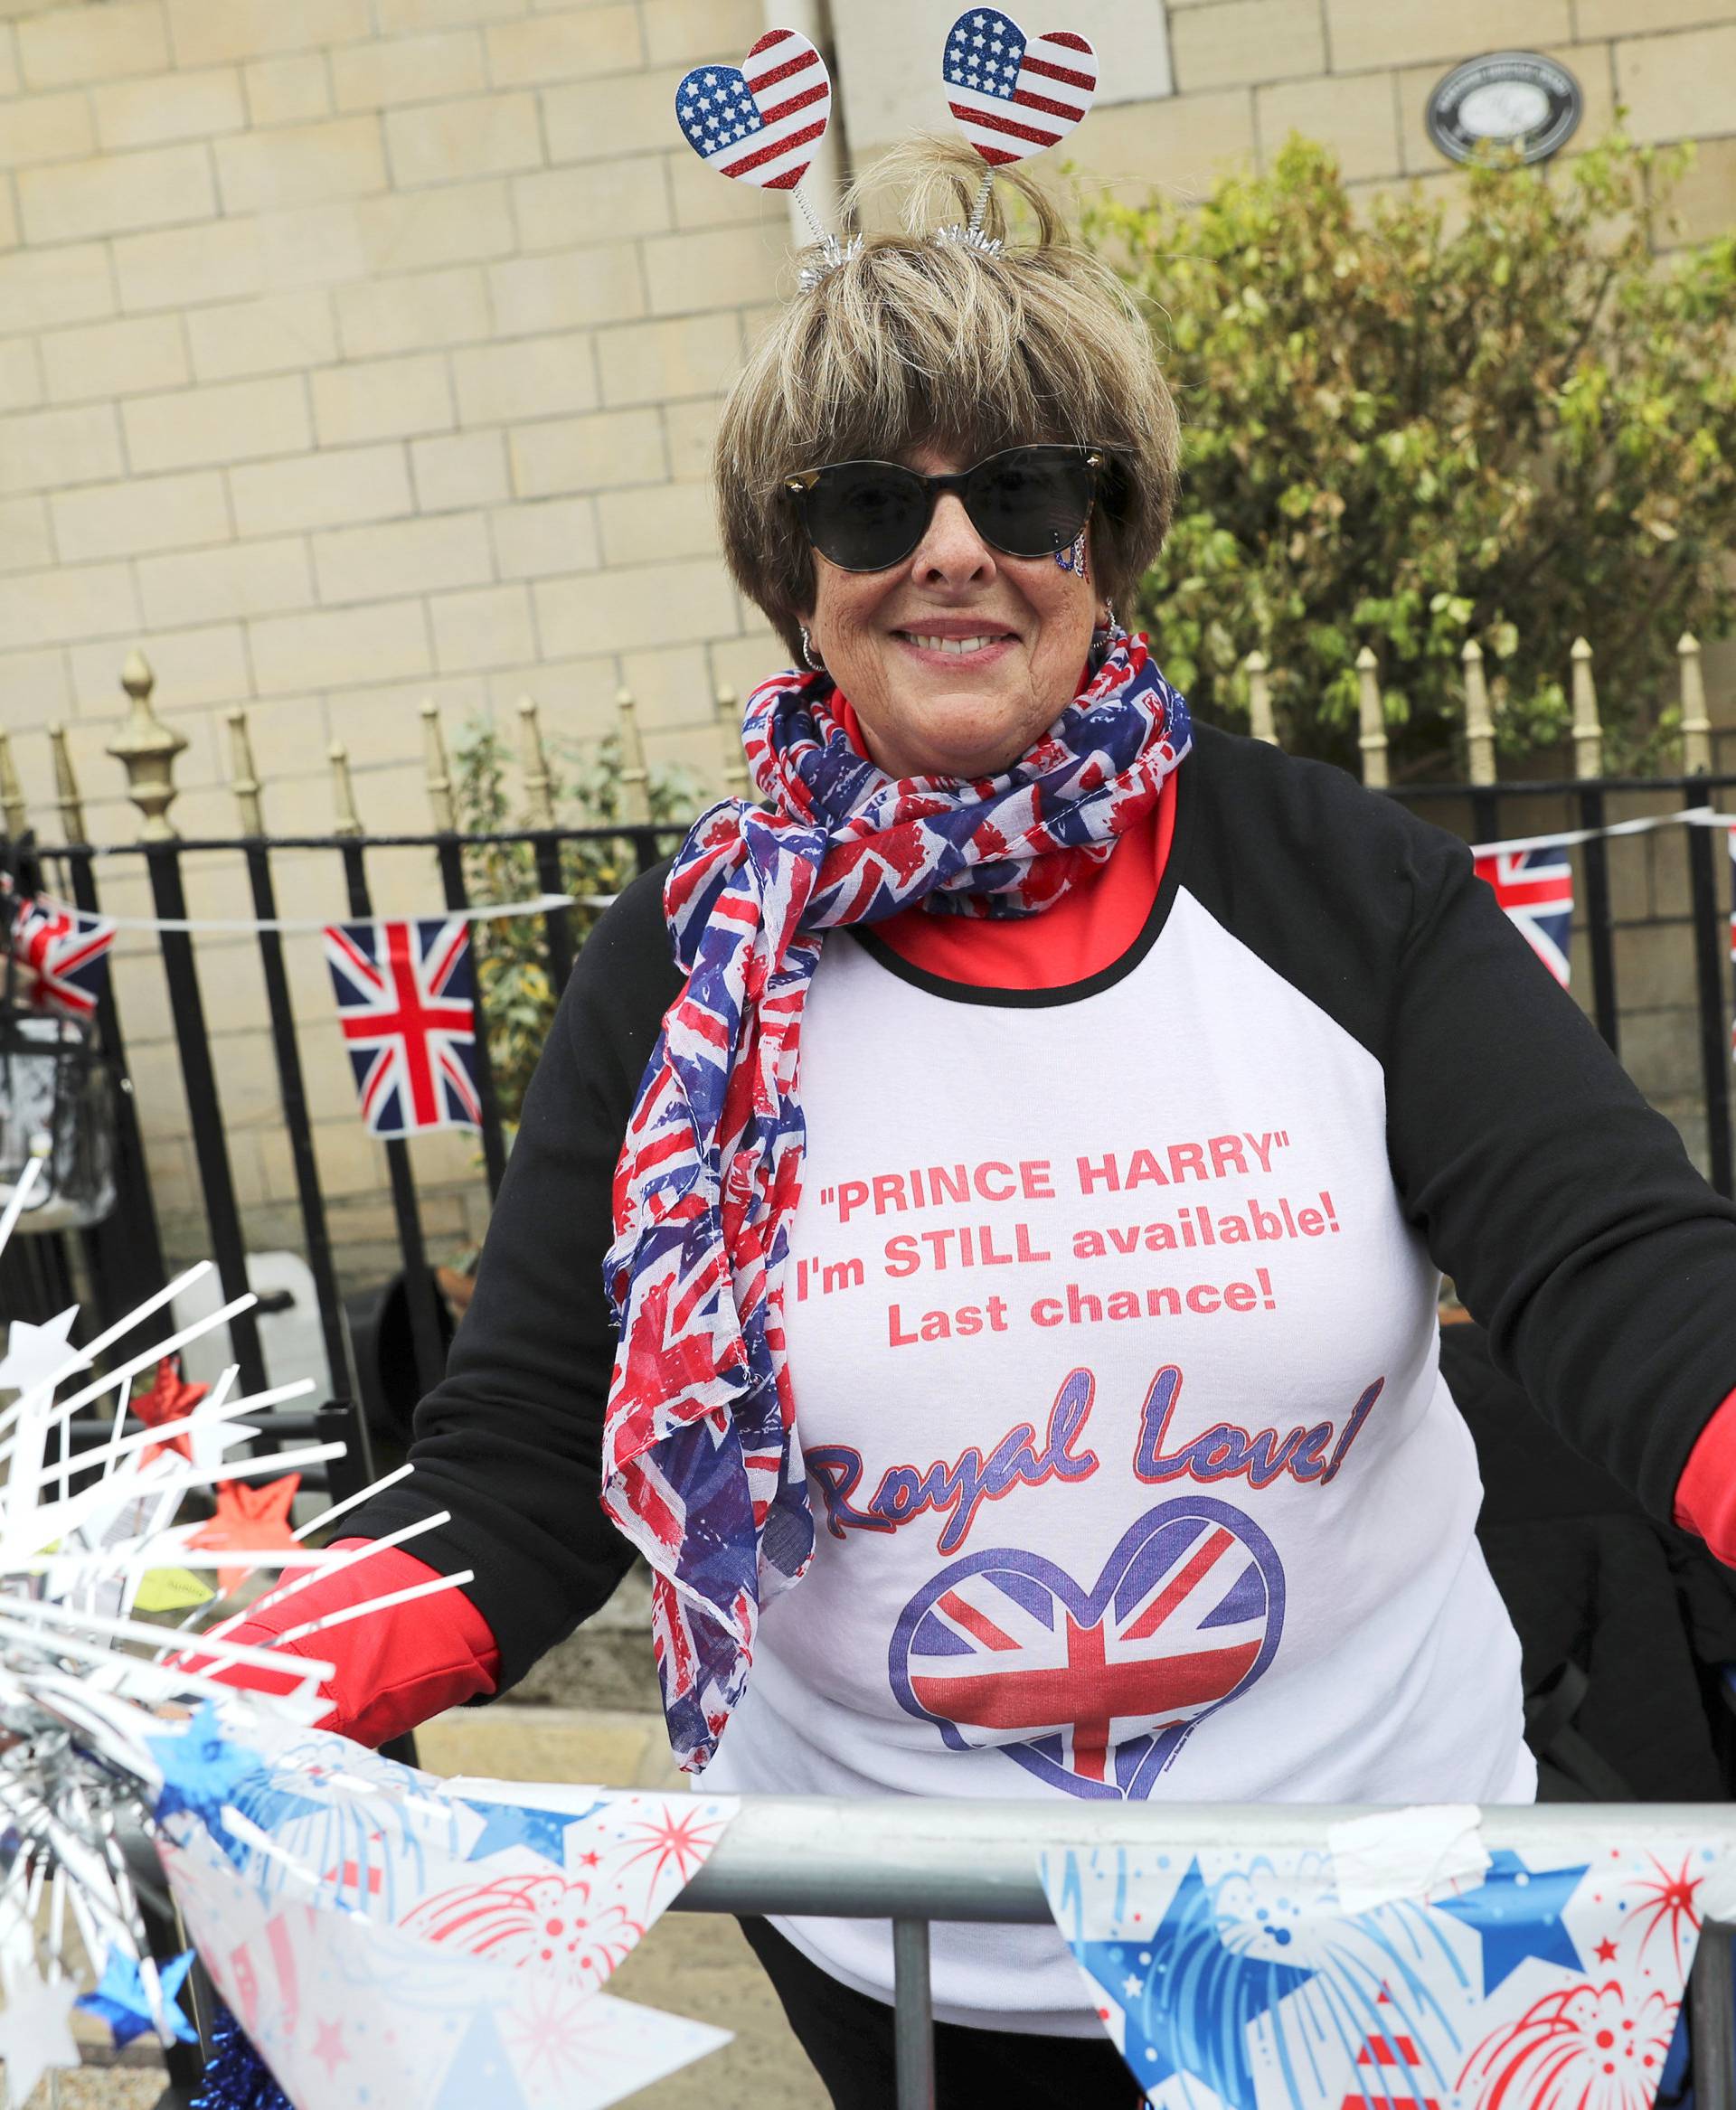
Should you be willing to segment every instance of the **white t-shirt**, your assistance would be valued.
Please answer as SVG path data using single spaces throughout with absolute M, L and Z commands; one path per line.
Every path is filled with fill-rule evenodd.
M 1536 1776 L 1523 1742 L 1518 1644 L 1473 1536 L 1481 1493 L 1471 1439 L 1437 1370 L 1437 1268 L 1401 1211 L 1389 1159 L 1382 1065 L 1349 1032 L 1233 935 L 1181 885 L 1122 967 L 1076 992 L 1002 996 L 940 984 L 844 937 L 827 943 L 807 1003 L 801 1062 L 807 1150 L 785 1285 L 786 1337 L 818 1544 L 805 1580 L 767 1608 L 747 1694 L 703 1779 L 708 1792 L 1348 1802 L 1530 1800 Z M 933 1987 L 941 2018 L 998 2028 L 1090 2035 L 1098 2028 L 1082 1976 L 1052 1928 L 936 1925 Z M 891 1998 L 891 1932 L 885 1922 L 792 1917 L 774 1923 L 805 1954 L 849 1985 Z

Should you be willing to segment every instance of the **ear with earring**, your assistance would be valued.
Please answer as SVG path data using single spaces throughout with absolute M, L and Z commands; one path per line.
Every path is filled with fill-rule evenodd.
M 824 660 L 814 649 L 809 630 L 806 626 L 799 626 L 799 634 L 803 658 L 811 670 L 822 673 L 826 671 Z

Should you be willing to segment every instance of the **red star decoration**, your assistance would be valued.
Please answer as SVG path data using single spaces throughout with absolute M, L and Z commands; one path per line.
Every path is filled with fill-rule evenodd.
M 129 1412 L 148 1427 L 160 1428 L 186 1419 L 211 1389 L 205 1384 L 183 1380 L 177 1358 L 166 1357 L 159 1362 L 151 1386 L 128 1402 Z M 193 1463 L 190 1437 L 184 1432 L 143 1447 L 140 1456 L 141 1466 L 159 1455 L 172 1451 Z
M 216 1514 L 186 1540 L 189 1550 L 250 1551 L 295 1550 L 299 1549 L 289 1527 L 290 1510 L 301 1476 L 294 1474 L 256 1486 L 242 1481 L 220 1481 L 216 1493 Z M 227 1595 L 250 1573 L 252 1564 L 244 1563 L 218 1568 L 219 1590 Z
M 1606 1937 L 1596 1945 L 1595 1954 L 1598 1961 L 1606 1964 L 1614 1962 L 1617 1955 L 1617 1947 L 1613 1941 Z
M 312 2056 L 326 2065 L 329 2079 L 334 2076 L 337 2066 L 351 2057 L 343 2040 L 342 2024 L 338 2021 L 316 2023 L 316 2033 Z

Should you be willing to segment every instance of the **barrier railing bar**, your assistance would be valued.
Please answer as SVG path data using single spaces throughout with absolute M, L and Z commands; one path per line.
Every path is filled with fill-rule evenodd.
M 505 1167 L 505 1154 L 486 1030 L 476 1031 L 473 1042 L 485 1165 L 491 1204 L 497 1195 Z M 441 839 L 437 853 L 448 909 L 460 912 L 471 905 L 463 869 L 463 839 L 455 834 Z M 482 1017 L 482 992 L 478 959 L 478 942 L 482 934 L 473 932 L 471 956 L 477 1018 Z
M 331 1386 L 338 1394 L 353 1391 L 331 1242 L 321 1188 L 280 932 L 262 928 L 258 934 L 282 1106 L 309 1268 L 314 1284 Z M 268 852 L 256 843 L 245 851 L 255 910 L 263 924 L 277 917 L 275 884 Z
M 1736 2110 L 1736 1981 L 1732 1977 L 1731 1926 L 1710 1921 L 1703 1925 L 1689 1986 L 1689 2013 L 1696 2110 Z
M 192 938 L 184 930 L 163 929 L 158 934 L 212 1255 L 226 1299 L 246 1296 L 250 1289 L 246 1253 Z M 167 921 L 185 919 L 187 909 L 177 843 L 158 841 L 146 844 L 148 871 L 156 915 Z M 265 1389 L 265 1368 L 255 1313 L 248 1308 L 229 1320 L 230 1336 L 245 1392 Z
M 1732 1144 L 1729 1081 L 1731 1062 L 1729 1017 L 1725 1009 L 1724 980 L 1712 831 L 1694 826 L 1687 847 L 1690 872 L 1702 1065 L 1705 1101 L 1710 1183 L 1725 1198 L 1736 1193 L 1732 1177 Z
M 115 1066 L 117 1079 L 117 1211 L 92 1231 L 106 1278 L 102 1286 L 117 1313 L 144 1300 L 165 1281 L 167 1274 L 112 979 L 105 975 L 98 994 L 97 1017 L 101 1043 Z M 73 853 L 63 858 L 72 902 L 84 914 L 98 915 L 100 909 L 90 855 Z
M 1596 834 L 1580 847 L 1586 882 L 1586 915 L 1592 983 L 1593 1014 L 1599 1031 L 1612 1053 L 1618 1053 L 1618 1018 L 1607 840 Z M 1605 825 L 1606 807 L 1602 786 L 1589 782 L 1580 790 L 1579 824 L 1583 828 L 1599 830 Z
M 573 965 L 574 950 L 567 910 L 555 909 L 543 918 L 551 984 L 557 1001 L 564 990 Z M 566 891 L 561 862 L 559 836 L 552 830 L 538 830 L 529 838 L 533 851 L 539 888 L 546 894 L 558 894 Z
M 400 1246 L 419 1396 L 431 1390 L 443 1376 L 445 1358 L 435 1300 L 437 1293 L 427 1260 L 417 1193 L 405 1141 L 400 1138 L 384 1141 L 392 1198 Z M 340 842 L 351 916 L 360 921 L 372 917 L 373 910 L 362 841 L 348 837 Z
M 1382 1813 L 1365 1805 L 1071 1803 L 1064 1810 L 1016 1800 L 862 1798 L 747 1795 L 709 1859 L 672 1904 L 675 1910 L 1042 1924 L 1052 1917 L 1037 1867 L 1037 1851 L 1118 1848 L 1182 1852 L 1243 1849 L 1319 1852 L 1332 1825 Z M 1570 1851 L 1589 1833 L 1660 1851 L 1686 1839 L 1736 1851 L 1736 1804 L 1485 1804 L 1478 1814 L 1484 1847 L 1525 1853 Z
M 936 2088 L 929 1929 L 928 1919 L 912 1917 L 895 1920 L 892 1926 L 894 1973 L 894 2049 L 897 2110 L 933 2110 Z

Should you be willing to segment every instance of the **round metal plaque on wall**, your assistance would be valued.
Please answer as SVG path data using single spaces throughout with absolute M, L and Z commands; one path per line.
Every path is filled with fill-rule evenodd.
M 1501 52 L 1467 61 L 1452 69 L 1431 90 L 1425 111 L 1428 131 L 1438 148 L 1455 162 L 1468 163 L 1488 146 L 1515 148 L 1524 163 L 1543 161 L 1557 152 L 1579 126 L 1584 107 L 1581 89 L 1573 75 L 1554 60 L 1531 52 Z

